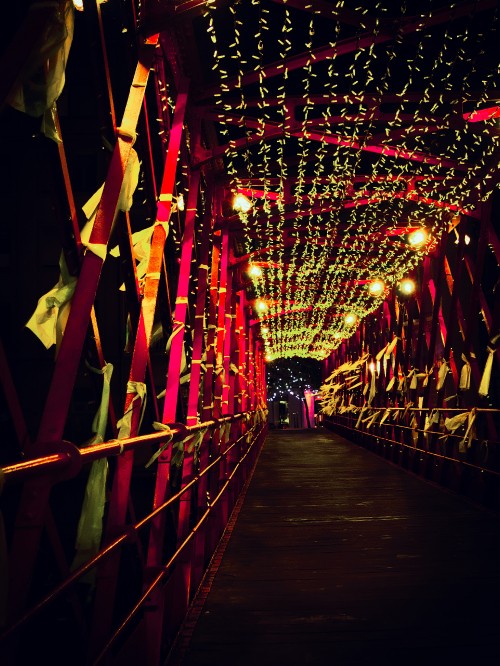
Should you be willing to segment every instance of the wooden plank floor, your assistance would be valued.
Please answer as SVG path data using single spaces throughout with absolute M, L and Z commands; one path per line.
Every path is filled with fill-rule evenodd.
M 182 636 L 168 663 L 185 666 L 328 665 L 453 665 L 500 664 L 500 525 L 497 517 L 408 474 L 327 430 L 270 432 L 239 516 L 195 628 Z

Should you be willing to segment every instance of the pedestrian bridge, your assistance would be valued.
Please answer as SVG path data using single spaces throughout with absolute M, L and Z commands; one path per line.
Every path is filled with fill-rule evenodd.
M 18 0 L 0 26 L 0 144 L 2 151 L 0 261 L 2 324 L 0 331 L 0 664 L 22 666 L 38 661 L 52 665 L 283 664 L 498 663 L 500 460 L 500 262 L 498 2 L 494 0 L 429 1 L 243 0 Z M 315 370 L 306 382 L 304 367 Z

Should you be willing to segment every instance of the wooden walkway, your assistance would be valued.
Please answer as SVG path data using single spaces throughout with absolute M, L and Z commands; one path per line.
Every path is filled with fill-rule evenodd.
M 187 666 L 293 666 L 402 665 L 406 666 L 500 664 L 500 519 L 397 468 L 329 431 L 322 430 L 270 432 L 236 523 L 203 605 L 196 624 L 191 615 L 168 664 Z

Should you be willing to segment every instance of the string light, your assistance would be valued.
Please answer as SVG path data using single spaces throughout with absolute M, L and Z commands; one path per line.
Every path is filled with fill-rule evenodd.
M 450 223 L 450 217 L 474 208 L 471 202 L 478 202 L 477 183 L 481 183 L 480 199 L 488 198 L 495 186 L 494 158 L 497 145 L 491 130 L 496 122 L 490 92 L 500 87 L 493 61 L 482 56 L 494 42 L 482 26 L 487 12 L 474 12 L 466 22 L 448 21 L 441 26 L 428 24 L 424 9 L 409 58 L 405 40 L 406 10 L 394 22 L 395 39 L 380 48 L 376 41 L 337 60 L 335 46 L 344 39 L 344 23 L 331 22 L 330 42 L 332 56 L 322 63 L 316 56 L 326 45 L 317 38 L 322 34 L 322 8 L 313 10 L 307 23 L 297 21 L 299 12 L 283 3 L 277 15 L 259 0 L 227 4 L 233 22 L 218 21 L 217 2 L 203 3 L 208 37 L 213 46 L 213 71 L 221 86 L 213 95 L 220 143 L 226 147 L 222 158 L 232 191 L 253 189 L 261 193 L 250 216 L 249 200 L 239 212 L 242 228 L 241 243 L 250 260 L 265 261 L 266 271 L 253 282 L 254 300 L 267 303 L 268 319 L 266 342 L 275 359 L 297 355 L 323 359 L 355 331 L 355 325 L 381 304 L 368 289 L 352 289 L 353 280 L 374 284 L 374 273 L 385 285 L 378 297 L 394 286 L 401 295 L 410 295 L 402 285 L 404 276 L 418 265 Z M 375 0 L 373 36 L 383 33 L 381 16 L 390 9 L 390 2 Z M 384 114 L 382 129 L 379 102 L 387 94 L 395 94 L 399 97 Z M 303 65 L 291 73 L 299 40 L 307 47 Z M 426 221 L 411 234 L 396 233 L 398 226 L 411 227 L 415 220 Z M 282 71 L 267 76 L 267 63 L 276 61 L 278 53 Z M 453 122 L 465 99 L 464 126 Z M 436 151 L 429 138 L 440 140 L 443 147 Z M 492 33 L 499 17 L 491 12 Z M 253 76 L 254 85 L 246 86 L 244 77 Z

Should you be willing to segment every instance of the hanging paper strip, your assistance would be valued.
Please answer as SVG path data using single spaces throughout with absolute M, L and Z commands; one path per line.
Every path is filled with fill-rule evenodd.
M 145 465 L 145 468 L 149 468 L 159 457 L 167 448 L 171 441 L 173 437 L 173 433 L 168 425 L 154 421 L 153 426 L 154 430 L 158 431 L 162 431 L 166 433 L 167 440 L 163 443 L 160 447 L 150 458 Z
M 488 354 L 481 380 L 478 392 L 480 396 L 484 397 L 488 395 L 490 385 L 493 363 L 495 353 L 497 344 L 500 339 L 500 333 L 491 339 L 487 347 L 487 352 Z
M 445 360 L 443 360 L 439 368 L 437 385 L 436 386 L 437 390 L 441 390 L 445 383 L 447 375 L 449 371 L 449 363 Z
M 98 551 L 102 537 L 103 521 L 106 497 L 106 486 L 108 470 L 108 462 L 106 458 L 93 461 L 86 486 L 82 508 L 77 530 L 75 546 L 76 553 L 71 567 L 75 569 L 86 561 Z M 100 405 L 92 424 L 92 428 L 95 435 L 90 444 L 102 443 L 105 439 L 108 416 L 110 393 L 110 383 L 114 365 L 108 363 L 101 369 L 89 367 L 91 371 L 103 375 L 103 385 Z
M 461 357 L 464 363 L 460 372 L 459 387 L 460 390 L 467 390 L 470 388 L 471 374 L 471 365 L 466 356 L 463 353 Z

